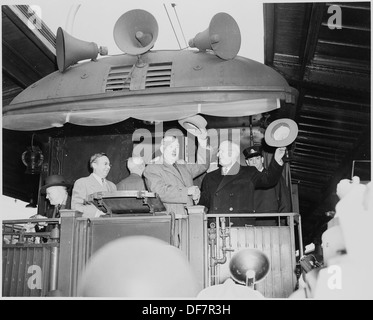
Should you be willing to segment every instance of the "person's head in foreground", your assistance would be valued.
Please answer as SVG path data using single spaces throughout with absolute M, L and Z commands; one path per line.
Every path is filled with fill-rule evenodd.
M 177 248 L 159 239 L 147 236 L 131 236 L 118 239 L 108 243 L 97 251 L 90 259 L 80 279 L 78 287 L 78 295 L 86 297 L 123 297 L 146 298 L 185 297 L 195 297 L 198 293 L 198 286 L 197 281 L 187 260 L 183 252 Z

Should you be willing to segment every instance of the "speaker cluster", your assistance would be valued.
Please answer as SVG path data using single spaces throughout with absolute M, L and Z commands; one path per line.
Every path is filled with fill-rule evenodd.
M 158 25 L 156 20 L 153 15 L 144 10 L 138 9 L 134 9 L 123 14 L 117 21 L 114 27 L 114 40 L 120 50 L 127 54 L 138 56 L 147 52 L 154 46 L 158 36 Z M 189 40 L 189 46 L 198 49 L 203 52 L 210 49 L 215 55 L 224 60 L 229 60 L 235 58 L 241 46 L 241 37 L 240 30 L 236 22 L 229 14 L 221 12 L 214 16 L 206 30 L 197 34 L 193 39 Z M 87 59 L 96 60 L 98 55 L 107 55 L 109 50 L 105 47 L 99 47 L 95 42 L 88 42 L 77 39 L 70 35 L 62 28 L 58 28 L 56 40 L 56 51 L 58 68 L 61 73 L 77 62 Z

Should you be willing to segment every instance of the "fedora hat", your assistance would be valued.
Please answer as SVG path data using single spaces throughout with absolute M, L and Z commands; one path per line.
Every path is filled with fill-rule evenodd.
M 298 132 L 298 127 L 295 121 L 287 118 L 281 118 L 283 119 L 278 119 L 272 122 L 267 128 L 265 132 L 265 141 L 269 146 L 276 147 L 284 147 L 290 145 L 296 139 Z
M 181 126 L 186 130 L 192 134 L 198 136 L 202 134 L 206 129 L 207 121 L 202 116 L 198 115 L 194 115 L 194 116 L 189 117 L 179 120 L 178 121 Z
M 245 158 L 246 159 L 247 159 L 258 156 L 262 156 L 262 150 L 261 146 L 257 145 L 253 145 L 255 146 L 251 146 L 243 150 L 243 154 Z
M 41 187 L 40 191 L 43 195 L 44 194 L 46 193 L 46 189 L 53 186 L 64 186 L 68 188 L 71 187 L 71 184 L 67 183 L 62 175 L 50 175 L 52 176 L 48 176 L 45 180 L 45 184 Z

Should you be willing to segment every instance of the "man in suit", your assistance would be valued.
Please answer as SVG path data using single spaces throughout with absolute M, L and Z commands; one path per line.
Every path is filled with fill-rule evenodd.
M 127 162 L 127 167 L 130 172 L 130 175 L 122 180 L 117 184 L 117 190 L 147 190 L 144 179 L 143 178 L 143 173 L 145 169 L 145 163 L 142 157 L 130 157 Z
M 281 176 L 278 182 L 275 186 L 268 188 L 256 188 L 254 195 L 254 212 L 261 213 L 278 213 L 291 212 L 291 204 L 290 193 L 286 185 L 285 179 Z M 261 146 L 257 145 L 244 149 L 243 153 L 245 157 L 245 160 L 248 166 L 255 167 L 261 173 L 264 169 L 264 159 Z
M 47 218 L 59 218 L 59 209 L 71 209 L 71 198 L 68 192 L 71 188 L 71 184 L 67 183 L 62 175 L 52 175 L 47 177 L 45 181 L 45 185 L 41 187 L 40 192 L 42 195 L 46 195 L 46 199 L 48 199 L 50 204 L 54 207 L 52 210 L 47 212 Z
M 71 187 L 71 184 L 67 183 L 62 175 L 50 175 L 45 179 L 45 183 L 40 189 L 40 194 L 45 195 L 49 202 L 51 206 L 47 210 L 46 215 L 37 214 L 29 218 L 33 219 L 58 218 L 60 217 L 60 209 L 71 209 L 71 196 L 69 195 L 69 191 Z M 34 227 L 36 232 L 49 232 L 53 229 L 53 225 L 49 225 L 46 223 L 36 223 Z M 47 242 L 49 238 L 43 237 L 42 240 L 43 242 Z
M 71 184 L 67 183 L 62 175 L 52 175 L 45 178 L 45 183 L 40 189 L 40 194 L 45 195 L 49 202 L 51 206 L 44 215 L 39 214 L 31 216 L 30 218 L 59 218 L 59 209 L 71 209 L 71 196 L 69 195 L 69 191 L 71 187 Z
M 86 202 L 88 196 L 94 193 L 103 191 L 112 192 L 117 191 L 116 185 L 112 182 L 107 180 L 106 179 L 111 167 L 110 161 L 105 153 L 98 153 L 91 156 L 90 161 L 90 166 L 93 171 L 89 176 L 78 179 L 75 183 L 73 189 L 72 194 L 71 209 L 79 211 L 83 213 L 83 217 L 92 218 L 99 217 L 106 214 L 98 209 L 94 204 Z
M 240 147 L 232 141 L 224 141 L 219 145 L 218 158 L 220 169 L 207 173 L 202 182 L 200 205 L 205 205 L 208 209 L 208 213 L 250 213 L 254 212 L 254 190 L 258 187 L 268 187 L 276 184 L 281 175 L 283 164 L 282 158 L 285 153 L 285 148 L 277 148 L 268 170 L 261 172 L 252 167 L 240 166 L 239 160 L 240 156 Z
M 184 163 L 179 161 L 179 142 L 176 136 L 166 136 L 162 139 L 160 147 L 161 156 L 152 163 L 148 164 L 145 169 L 144 175 L 149 191 L 157 193 L 161 200 L 165 206 L 168 213 L 172 212 L 176 215 L 185 215 L 185 206 L 190 206 L 199 201 L 200 193 L 200 189 L 193 185 L 193 179 L 205 172 L 208 168 L 210 163 L 210 154 L 207 149 L 207 131 L 205 134 L 197 136 L 199 145 L 197 153 L 197 162 L 192 164 Z

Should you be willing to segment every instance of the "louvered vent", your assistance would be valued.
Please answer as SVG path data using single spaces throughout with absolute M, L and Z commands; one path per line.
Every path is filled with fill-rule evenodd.
M 129 90 L 130 86 L 130 82 L 131 80 L 129 76 L 130 73 L 132 68 L 132 65 L 128 65 L 130 66 L 126 66 L 112 67 L 109 73 L 107 78 L 105 91 L 107 92 L 125 90 Z
M 150 64 L 147 72 L 145 88 L 160 87 L 170 87 L 171 79 L 171 75 L 172 63 L 170 62 L 168 63 Z

